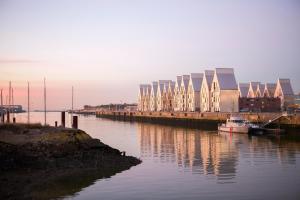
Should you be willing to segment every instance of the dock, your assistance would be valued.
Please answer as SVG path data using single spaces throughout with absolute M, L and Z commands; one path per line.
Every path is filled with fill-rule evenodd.
M 202 128 L 215 129 L 219 123 L 223 123 L 228 118 L 232 115 L 237 115 L 251 122 L 263 125 L 263 127 L 274 128 L 295 129 L 300 130 L 300 114 L 292 114 L 288 115 L 284 113 L 232 113 L 210 112 L 145 112 L 141 112 L 137 111 L 133 112 L 123 111 L 95 111 L 96 117 L 102 118 L 106 118 L 114 120 L 146 122 L 153 123 L 171 125 L 192 127 L 193 128 Z

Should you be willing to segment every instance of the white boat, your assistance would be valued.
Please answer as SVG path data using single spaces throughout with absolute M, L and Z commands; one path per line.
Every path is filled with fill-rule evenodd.
M 227 119 L 226 123 L 224 123 L 218 126 L 218 130 L 221 131 L 225 132 L 240 133 L 249 133 L 251 129 L 259 128 L 258 127 L 258 126 L 249 122 L 249 121 L 242 119 L 244 118 L 238 117 L 229 117 L 231 118 Z

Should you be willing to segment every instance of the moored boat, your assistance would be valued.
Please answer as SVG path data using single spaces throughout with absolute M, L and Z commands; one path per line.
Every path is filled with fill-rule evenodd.
M 252 130 L 259 129 L 259 128 L 257 125 L 253 124 L 246 120 L 240 117 L 231 117 L 225 121 L 227 122 L 218 126 L 218 130 L 221 131 L 225 132 L 240 133 L 248 133 Z

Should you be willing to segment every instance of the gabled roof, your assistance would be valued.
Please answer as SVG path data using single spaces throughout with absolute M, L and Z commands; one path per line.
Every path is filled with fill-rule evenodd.
M 176 82 L 179 87 L 181 86 L 182 76 L 177 76 L 176 78 Z
M 239 89 L 240 97 L 247 97 L 250 85 L 250 83 L 239 83 L 238 87 Z
M 258 94 L 259 91 L 259 95 L 262 96 L 263 96 L 264 88 L 264 84 L 259 83 L 257 86 L 256 90 L 255 91 L 257 97 L 259 97 Z
M 273 97 L 276 89 L 276 84 L 274 83 L 266 83 L 264 89 L 264 93 L 266 93 L 271 97 Z
M 152 81 L 151 93 L 155 94 L 153 95 L 156 96 L 157 95 L 158 83 L 159 82 L 154 81 L 153 83 Z
M 278 79 L 277 84 L 278 87 L 278 83 L 279 84 L 282 90 L 283 95 L 294 95 L 294 94 L 290 81 L 290 79 Z
M 257 88 L 260 83 L 261 82 L 250 82 L 250 87 L 254 90 L 252 91 L 256 91 Z
M 201 87 L 203 79 L 203 73 L 191 73 L 190 78 L 190 85 L 191 83 L 195 92 L 200 92 Z
M 214 70 L 205 70 L 204 73 L 205 79 L 207 83 L 209 90 L 211 90 L 211 87 L 213 79 L 214 74 Z
M 174 90 L 176 82 L 175 81 L 171 81 L 170 83 L 169 81 L 168 88 L 169 89 L 170 89 L 173 95 L 174 91 Z
M 220 90 L 237 90 L 238 88 L 237 83 L 235 77 L 233 68 L 216 68 L 215 70 L 215 74 L 219 83 Z
M 149 84 L 145 85 L 145 86 L 144 90 L 145 88 L 144 95 L 150 95 L 151 91 L 151 84 Z
M 167 83 L 171 81 L 169 80 L 159 80 L 158 83 L 158 92 L 159 90 L 162 94 L 162 92 L 164 88 L 165 83 Z
M 142 97 L 144 94 L 144 88 L 145 88 L 144 84 L 140 84 L 139 87 L 139 93 Z
M 182 81 L 181 85 L 183 85 L 185 90 L 186 92 L 188 88 L 189 78 L 190 80 L 190 75 L 182 75 Z

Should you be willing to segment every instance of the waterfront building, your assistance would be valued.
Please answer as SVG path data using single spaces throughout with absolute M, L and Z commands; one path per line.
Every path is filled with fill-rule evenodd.
M 157 111 L 157 96 L 158 82 L 154 81 L 154 83 L 153 81 L 151 87 L 150 102 L 150 111 Z
M 258 98 L 263 97 L 264 89 L 264 85 L 260 83 L 256 85 L 258 86 L 257 87 L 255 93 L 255 97 Z
M 239 111 L 242 112 L 279 112 L 281 109 L 281 103 L 280 98 L 268 97 L 252 98 L 244 97 L 240 97 L 239 100 Z
M 274 97 L 275 90 L 276 88 L 276 84 L 274 83 L 266 83 L 264 89 L 263 96 L 266 97 Z
M 173 105 L 174 111 L 179 111 L 180 109 L 180 90 L 182 78 L 182 76 L 178 76 L 177 75 L 176 80 L 174 91 L 174 107 Z
M 152 88 L 151 84 L 147 84 L 146 86 L 145 84 L 144 91 L 144 111 L 150 111 L 150 105 L 151 89 Z
M 212 70 L 205 70 L 203 80 L 201 85 L 200 94 L 200 108 L 201 112 L 209 112 L 211 107 L 211 87 L 214 74 L 214 71 Z
M 278 79 L 276 87 L 274 94 L 274 97 L 279 97 L 281 100 L 281 108 L 282 110 L 286 110 L 290 105 L 294 104 L 294 94 L 290 81 L 290 79 Z
M 138 110 L 141 111 L 143 110 L 143 104 L 144 96 L 143 91 L 144 93 L 144 87 L 142 83 L 140 86 L 139 84 L 139 88 L 138 101 Z
M 164 92 L 165 83 L 166 84 L 171 81 L 169 80 L 159 80 L 158 83 L 156 99 L 157 99 L 157 110 L 155 111 L 163 111 L 165 107 Z
M 201 102 L 200 96 L 200 92 L 203 79 L 203 73 L 193 73 L 190 75 L 189 84 L 188 82 L 187 100 L 187 111 L 200 111 L 200 100 Z
M 179 107 L 179 110 L 182 111 L 187 111 L 187 95 L 188 87 L 190 76 L 191 75 L 182 75 L 182 77 L 180 89 Z
M 211 106 L 211 111 L 216 112 L 237 112 L 239 111 L 239 107 L 238 103 L 239 95 L 238 86 L 235 77 L 233 68 L 216 68 L 215 70 L 213 79 L 211 92 L 212 96 Z
M 260 83 L 261 82 L 250 82 L 249 89 L 247 96 L 249 98 L 255 98 L 256 96 L 256 94 L 257 88 Z
M 175 86 L 176 82 L 172 81 L 171 81 L 166 85 L 168 85 L 167 87 L 166 102 L 166 109 L 164 110 L 169 111 L 174 111 L 174 94 Z
M 146 105 L 146 86 L 147 88 L 148 84 L 141 84 L 139 87 L 138 102 L 137 110 L 138 109 L 140 111 L 145 111 L 147 110 Z
M 250 88 L 250 83 L 239 83 L 238 87 L 239 91 L 239 97 L 246 97 L 248 96 L 249 86 Z

